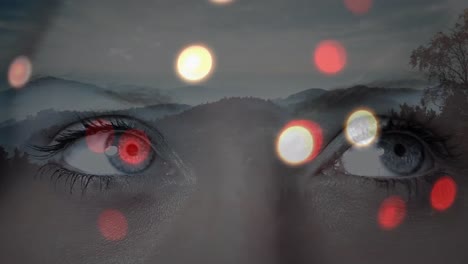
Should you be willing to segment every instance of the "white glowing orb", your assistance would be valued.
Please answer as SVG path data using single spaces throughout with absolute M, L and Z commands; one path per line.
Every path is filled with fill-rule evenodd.
M 314 140 L 313 136 L 309 130 L 301 126 L 291 126 L 283 131 L 280 135 L 277 141 L 277 151 L 280 158 L 285 162 L 291 165 L 299 165 L 305 162 L 311 155 L 313 151 L 314 145 Z
M 201 45 L 193 45 L 184 49 L 179 53 L 176 64 L 176 70 L 178 74 L 184 81 L 193 83 L 194 82 L 199 82 L 205 79 L 212 71 L 214 66 L 214 62 L 212 52 L 207 48 Z
M 10 85 L 15 88 L 20 88 L 24 86 L 29 80 L 31 76 L 32 72 L 32 66 L 31 62 L 28 58 L 24 56 L 20 56 L 15 59 L 10 65 L 8 72 L 8 80 Z
M 225 5 L 230 4 L 235 1 L 233 0 L 210 0 L 211 3 L 218 5 Z
M 369 145 L 374 142 L 377 137 L 378 133 L 378 122 L 376 118 L 370 111 L 366 110 L 359 110 L 352 113 L 351 116 L 347 119 L 346 126 L 345 130 L 348 141 L 352 144 L 357 147 L 364 147 Z
M 224 5 L 229 4 L 233 2 L 233 0 L 210 0 L 211 3 L 219 5 Z

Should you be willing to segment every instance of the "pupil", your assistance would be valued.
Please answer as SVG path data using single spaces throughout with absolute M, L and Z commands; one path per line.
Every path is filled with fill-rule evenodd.
M 128 146 L 127 144 L 126 151 L 129 156 L 136 156 L 138 154 L 138 150 L 139 150 L 137 145 L 135 144 L 129 144 Z
M 395 144 L 394 148 L 394 152 L 397 156 L 402 157 L 406 152 L 406 148 L 401 144 Z

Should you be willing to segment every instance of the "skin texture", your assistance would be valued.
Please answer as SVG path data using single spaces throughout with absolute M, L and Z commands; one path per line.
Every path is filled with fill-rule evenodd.
M 51 181 L 49 172 L 36 176 L 39 166 L 20 159 L 12 159 L 6 173 L 1 209 L 7 217 L 2 218 L 0 225 L 6 241 L 2 243 L 2 252 L 10 263 L 183 263 L 190 261 L 201 263 L 232 263 L 241 261 L 247 263 L 357 263 L 364 262 L 395 263 L 438 263 L 443 260 L 462 261 L 468 256 L 456 246 L 463 241 L 459 234 L 464 230 L 466 215 L 463 204 L 466 181 L 463 176 L 465 155 L 438 163 L 443 172 L 437 172 L 410 190 L 405 184 L 397 183 L 391 188 L 364 177 L 346 175 L 335 171 L 327 165 L 328 152 L 338 152 L 336 137 L 346 113 L 355 109 L 355 102 L 350 98 L 343 101 L 333 120 L 328 120 L 334 108 L 327 108 L 327 114 L 322 115 L 319 107 L 314 113 L 292 114 L 273 103 L 257 99 L 231 99 L 192 108 L 182 113 L 164 117 L 149 126 L 158 128 L 166 138 L 168 144 L 189 169 L 190 178 L 173 175 L 174 180 L 168 183 L 158 180 L 160 167 L 151 167 L 145 176 L 129 178 L 126 184 L 119 182 L 111 184 L 109 189 L 100 191 L 97 183 L 91 183 L 83 194 L 76 186 L 72 194 L 63 180 Z M 306 118 L 323 125 L 324 147 L 320 155 L 308 165 L 294 168 L 287 166 L 276 158 L 274 146 L 278 131 L 290 120 Z M 432 182 L 443 174 L 451 175 L 458 184 L 459 194 L 453 207 L 442 214 L 431 209 L 428 199 Z M 390 195 L 399 195 L 405 200 L 408 210 L 405 220 L 396 230 L 386 231 L 379 228 L 376 218 L 380 203 Z M 97 218 L 106 209 L 118 209 L 128 221 L 128 231 L 123 240 L 109 242 L 100 233 Z M 359 88 L 367 107 L 378 108 L 383 105 L 371 99 L 376 90 Z M 436 129 L 448 121 L 443 114 L 430 125 Z M 451 138 L 453 143 L 461 142 L 461 135 L 466 133 L 463 127 L 453 131 L 460 136 Z M 391 101 L 396 106 L 410 98 L 399 96 Z M 342 96 L 353 95 L 355 88 L 340 91 Z
M 456 89 L 452 96 L 438 98 L 441 109 L 433 104 L 421 105 L 422 90 L 356 86 L 345 89 L 326 91 L 316 97 L 301 97 L 301 103 L 286 104 L 255 98 L 229 98 L 200 104 L 200 98 L 191 98 L 189 89 L 184 102 L 155 90 L 150 95 L 138 94 L 140 88 L 111 86 L 104 89 L 88 83 L 77 74 L 72 82 L 61 77 L 34 78 L 22 89 L 5 91 L 9 96 L 0 106 L 3 121 L 0 127 L 0 179 L 0 253 L 2 263 L 84 263 L 88 264 L 213 263 L 277 264 L 288 263 L 385 263 L 431 264 L 468 262 L 468 254 L 464 246 L 468 215 L 465 202 L 468 198 L 467 159 L 468 107 L 466 94 Z M 347 117 L 354 111 L 363 108 L 371 110 L 382 122 L 396 113 L 401 119 L 443 138 L 443 146 L 451 155 L 431 155 L 432 164 L 428 170 L 402 180 L 352 175 L 336 165 L 346 151 L 351 148 L 343 133 Z M 141 173 L 112 175 L 108 183 L 97 175 L 88 182 L 65 175 L 60 169 L 81 173 L 86 169 L 67 164 L 61 152 L 44 159 L 33 146 L 48 146 L 67 128 L 79 123 L 77 119 L 107 119 L 115 115 L 135 124 L 146 133 L 155 152 L 150 166 Z M 82 1 L 79 10 L 91 10 L 120 18 L 125 27 L 83 19 L 87 23 L 75 29 L 97 47 L 87 50 L 61 35 L 64 31 L 61 24 L 48 19 L 47 8 L 41 9 L 38 29 L 34 31 L 34 41 L 21 32 L 19 42 L 30 44 L 12 48 L 11 57 L 18 53 L 37 55 L 38 61 L 52 61 L 47 66 L 59 68 L 67 73 L 83 70 L 80 53 L 95 52 L 95 64 L 86 64 L 84 75 L 98 75 L 104 69 L 130 82 L 123 73 L 160 76 L 168 73 L 168 69 L 158 69 L 158 64 L 137 68 L 131 63 L 104 62 L 107 55 L 131 60 L 126 52 L 115 47 L 108 55 L 98 48 L 120 42 L 105 35 L 119 29 L 146 34 L 134 21 L 107 9 L 104 1 L 94 8 L 95 1 Z M 277 157 L 276 144 L 278 133 L 292 120 L 312 120 L 322 129 L 323 143 L 317 158 L 301 166 L 289 166 Z M 450 176 L 458 186 L 455 201 L 447 210 L 440 212 L 431 207 L 430 199 L 433 186 L 441 176 Z M 402 200 L 406 208 L 402 222 L 390 231 L 379 226 L 379 210 L 386 199 L 397 196 Z M 161 53 L 156 55 L 164 65 L 170 65 L 179 47 L 132 38 L 127 34 L 115 35 L 139 43 L 138 50 L 149 60 L 144 44 L 161 46 Z M 170 30 L 159 30 L 169 40 L 181 35 L 185 42 L 196 38 L 185 32 L 188 23 L 182 19 L 182 24 L 169 24 Z M 143 4 L 127 11 L 138 14 L 145 10 L 151 19 L 160 17 Z M 174 10 L 172 2 L 166 2 L 157 10 L 170 15 Z M 89 158 L 91 171 L 104 168 L 101 160 Z M 253 62 L 250 51 L 241 45 L 246 62 Z M 365 169 L 374 165 L 368 160 L 355 166 Z M 435 143 L 422 140 L 424 147 L 432 151 Z M 251 47 L 264 47 L 265 41 L 260 38 Z M 246 32 L 233 30 L 241 36 L 250 36 L 248 24 Z M 194 31 L 204 36 L 203 26 Z M 75 10 L 65 3 L 65 11 Z M 68 144 L 67 149 L 72 150 L 78 146 Z M 119 8 L 127 10 L 127 5 L 120 3 Z M 50 22 L 51 30 L 46 33 L 46 25 Z M 58 46 L 68 51 L 60 54 Z M 243 70 L 243 63 L 233 65 Z M 220 55 L 221 67 L 226 60 Z M 61 19 L 74 15 L 65 13 Z M 208 25 L 218 25 L 207 19 Z M 268 76 L 276 75 L 276 68 Z M 225 83 L 220 76 L 216 81 Z M 107 218 L 110 211 L 115 217 Z M 2 71 L 9 67 L 5 62 Z M 49 68 L 39 69 L 47 73 Z

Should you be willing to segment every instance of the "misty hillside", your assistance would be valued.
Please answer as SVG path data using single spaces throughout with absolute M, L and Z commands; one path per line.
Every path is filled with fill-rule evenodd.
M 373 81 L 365 84 L 366 86 L 373 87 L 384 87 L 401 88 L 422 89 L 431 86 L 431 83 L 426 80 L 421 80 L 413 79 L 411 80 L 389 80 Z
M 327 91 L 323 89 L 314 88 L 306 90 L 305 90 L 291 95 L 285 98 L 283 98 L 275 99 L 274 102 L 281 106 L 291 106 L 302 102 L 306 100 L 311 100 L 320 96 L 326 92 Z
M 18 120 L 24 119 L 34 115 L 42 110 L 49 108 L 59 111 L 83 109 L 84 108 L 99 111 L 110 109 L 117 109 L 128 108 L 133 105 L 125 98 L 111 91 L 107 91 L 93 85 L 51 77 L 46 77 L 31 81 L 28 85 L 20 89 L 8 89 L 0 93 L 0 103 L 4 109 L 8 109 L 8 112 L 4 111 L 0 112 L 0 122 L 12 118 Z
M 158 89 L 159 88 L 137 85 L 114 85 L 112 86 L 106 86 L 106 90 L 116 93 L 120 96 L 124 98 L 128 101 L 137 105 L 146 105 L 167 104 L 176 102 L 181 103 L 174 99 L 168 90 Z
M 292 106 L 295 113 L 301 113 L 315 111 L 321 111 L 332 108 L 345 108 L 351 106 L 358 107 L 366 105 L 365 101 L 369 96 L 373 101 L 378 102 L 378 104 L 381 109 L 388 108 L 394 105 L 395 101 L 404 102 L 408 104 L 419 104 L 421 101 L 423 90 L 406 88 L 385 88 L 371 87 L 360 85 L 345 89 L 338 89 L 326 92 L 321 95 L 316 97 L 311 100 L 303 101 Z M 352 100 L 349 98 L 355 98 Z
M 173 104 L 164 104 L 160 105 L 154 105 L 143 107 L 132 108 L 107 112 L 91 111 L 93 112 L 60 111 L 56 111 L 52 109 L 48 109 L 41 111 L 35 115 L 18 122 L 9 121 L 0 124 L 0 145 L 15 145 L 27 139 L 31 136 L 31 131 L 38 131 L 46 128 L 50 128 L 56 125 L 70 124 L 74 122 L 78 122 L 78 116 L 83 117 L 90 117 L 102 115 L 117 115 L 133 117 L 149 122 L 151 122 L 169 115 L 173 115 L 184 111 L 190 107 L 189 105 Z
M 189 122 L 191 118 L 208 122 L 214 117 L 230 119 L 239 118 L 238 111 L 245 112 L 245 117 L 260 114 L 264 111 L 275 111 L 279 115 L 284 117 L 292 113 L 299 114 L 313 112 L 319 112 L 326 115 L 327 109 L 339 109 L 351 106 L 366 106 L 364 99 L 370 96 L 373 101 L 378 102 L 378 107 L 387 108 L 395 105 L 395 100 L 411 104 L 420 103 L 422 90 L 403 88 L 377 88 L 360 85 L 345 89 L 338 89 L 330 91 L 315 88 L 296 93 L 286 97 L 270 101 L 262 99 L 250 98 L 224 98 L 230 96 L 223 94 L 224 99 L 218 100 L 213 99 L 221 93 L 212 93 L 213 89 L 200 86 L 193 86 L 182 88 L 171 94 L 147 87 L 137 87 L 132 91 L 133 86 L 119 87 L 114 90 L 105 90 L 97 86 L 49 77 L 45 77 L 34 81 L 22 89 L 5 91 L 0 94 L 0 102 L 7 106 L 12 111 L 1 113 L 4 122 L 0 121 L 0 144 L 15 144 L 28 138 L 33 130 L 38 130 L 60 124 L 66 124 L 76 120 L 78 114 L 82 116 L 91 116 L 106 114 L 130 116 L 151 122 L 156 120 L 160 121 L 167 116 L 183 113 L 177 122 Z M 139 105 L 135 103 L 162 102 L 176 97 L 178 93 L 194 100 L 216 101 L 193 107 L 187 104 L 167 103 L 146 105 Z M 144 96 L 150 88 L 153 94 L 149 99 Z M 220 108 L 219 113 L 212 111 L 213 105 Z M 49 107 L 51 99 L 56 102 L 55 107 Z M 130 90 L 130 94 L 120 93 L 124 90 Z M 209 112 L 203 113 L 207 109 L 207 105 L 211 105 Z M 93 111 L 79 111 L 75 109 L 89 109 Z M 265 117 L 272 116 L 265 113 Z M 250 124 L 254 126 L 259 124 Z

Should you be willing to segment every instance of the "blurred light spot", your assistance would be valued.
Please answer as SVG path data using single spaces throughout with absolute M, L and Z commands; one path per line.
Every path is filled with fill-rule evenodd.
M 235 1 L 231 0 L 210 0 L 211 3 L 218 5 L 225 5 L 230 4 Z
M 118 152 L 118 148 L 115 146 L 110 146 L 105 149 L 105 154 L 108 156 L 113 156 L 117 154 Z
M 99 215 L 98 222 L 98 227 L 101 234 L 106 240 L 113 241 L 118 241 L 123 239 L 127 236 L 128 230 L 128 225 L 127 220 L 123 213 L 118 210 L 109 209 L 104 211 Z
M 380 156 L 384 155 L 385 154 L 385 150 L 382 148 L 378 148 L 377 151 L 377 155 Z
M 378 222 L 380 227 L 385 230 L 391 230 L 399 226 L 403 221 L 406 215 L 406 205 L 404 201 L 400 197 L 396 196 L 391 196 L 383 201 L 379 209 L 378 216 Z
M 353 13 L 357 15 L 363 15 L 367 13 L 368 13 L 372 6 L 372 0 L 344 0 L 345 5 L 349 11 L 350 10 Z
M 320 72 L 331 75 L 336 74 L 343 70 L 346 64 L 347 60 L 347 56 L 345 48 L 337 41 L 330 40 L 326 40 L 319 43 L 315 50 L 314 55 L 314 61 L 316 66 Z
M 286 125 L 279 134 L 276 144 L 276 148 L 277 154 L 281 160 L 287 164 L 294 166 L 301 165 L 314 159 L 320 151 L 322 142 L 322 132 L 320 126 L 311 121 L 305 120 L 294 120 Z
M 119 155 L 122 160 L 127 163 L 133 165 L 137 165 L 143 163 L 150 156 L 151 152 L 151 146 L 150 141 L 144 132 L 136 130 L 126 131 L 122 136 L 120 136 L 118 148 Z
M 114 133 L 112 124 L 108 121 L 100 119 L 90 121 L 85 131 L 86 142 L 90 150 L 96 153 L 100 154 L 105 152 L 108 147 L 112 142 L 114 138 Z
M 16 88 L 20 88 L 24 86 L 29 80 L 31 76 L 32 72 L 32 65 L 30 61 L 27 57 L 23 56 L 20 56 L 13 60 L 13 61 L 10 65 L 8 72 L 8 77 L 9 83 L 12 87 Z
M 185 81 L 191 83 L 199 82 L 203 80 L 209 76 L 212 71 L 214 67 L 214 61 L 212 53 L 209 49 L 201 45 L 193 45 L 183 49 L 179 54 L 177 60 L 176 65 L 176 69 L 180 77 Z
M 446 210 L 452 206 L 455 200 L 457 192 L 457 186 L 455 182 L 452 178 L 448 176 L 444 176 L 436 181 L 432 189 L 430 199 L 432 207 L 436 210 L 441 211 Z
M 374 114 L 367 110 L 357 110 L 350 115 L 347 120 L 345 129 L 345 133 L 347 138 L 350 143 L 357 147 L 364 147 L 369 145 L 374 142 L 377 137 L 378 133 L 378 122 Z

